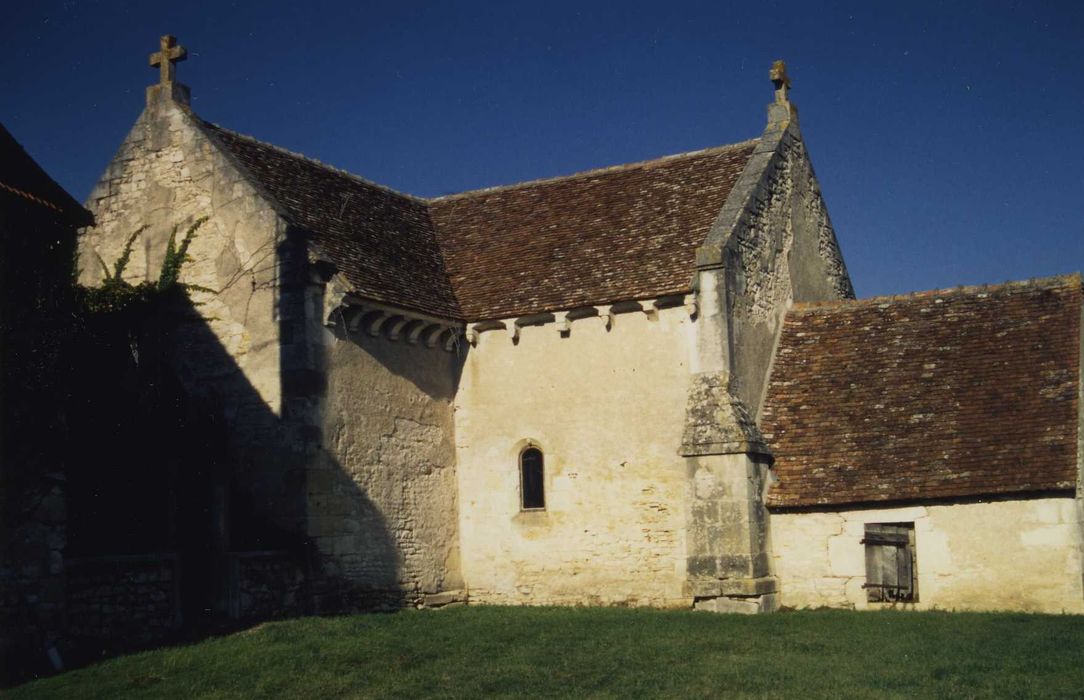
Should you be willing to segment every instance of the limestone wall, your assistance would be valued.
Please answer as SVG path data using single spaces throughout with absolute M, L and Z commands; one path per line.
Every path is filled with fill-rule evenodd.
M 77 639 L 87 639 L 129 648 L 163 639 L 178 628 L 181 622 L 177 560 L 176 555 L 147 555 L 86 558 L 71 560 L 67 568 L 67 633 Z
M 334 336 L 327 331 L 328 389 L 324 427 L 327 448 L 336 462 L 330 469 L 309 473 L 310 533 L 322 552 L 334 555 L 334 568 L 347 579 L 386 591 L 401 591 L 407 601 L 417 601 L 423 594 L 463 588 L 459 571 L 453 411 L 452 402 L 462 360 L 458 353 L 371 336 L 364 332 Z
M 519 604 L 572 604 L 687 605 L 682 589 L 685 577 L 684 493 L 686 486 L 685 463 L 677 452 L 681 440 L 695 324 L 684 307 L 660 310 L 655 317 L 639 311 L 615 316 L 610 331 L 599 316 L 573 321 L 566 338 L 554 323 L 521 328 L 518 344 L 503 330 L 485 331 L 467 357 L 457 401 L 456 432 L 463 573 L 472 601 Z M 544 452 L 546 510 L 521 511 L 518 456 L 529 440 Z
M 374 604 L 376 598 L 392 604 L 427 593 L 462 586 L 458 576 L 452 402 L 460 361 L 455 354 L 379 339 L 333 336 L 324 327 L 323 285 L 309 265 L 319 252 L 307 249 L 305 232 L 292 228 L 185 109 L 167 100 L 152 101 L 131 131 L 87 203 L 100 223 L 83 236 L 80 257 L 81 280 L 91 285 L 102 278 L 98 255 L 111 267 L 131 233 L 145 225 L 125 274 L 132 281 L 157 278 L 171 230 L 177 225 L 179 236 L 196 218 L 209 217 L 192 243 L 181 281 L 202 288 L 190 292 L 195 304 L 191 318 L 177 322 L 174 363 L 188 392 L 207 397 L 209 408 L 221 414 L 220 430 L 229 454 L 214 456 L 215 472 L 201 489 L 214 491 L 208 507 L 218 541 L 207 546 L 287 549 L 295 553 L 293 564 L 309 571 L 313 610 L 328 611 Z M 290 581 L 274 595 L 289 595 Z
M 796 128 L 788 128 L 781 136 L 757 186 L 748 192 L 752 206 L 735 227 L 727 244 L 728 256 L 727 275 L 734 374 L 731 389 L 755 414 L 759 413 L 775 343 L 785 310 L 791 302 L 845 298 L 853 298 L 854 294 L 802 137 Z M 765 138 L 763 146 L 772 146 L 772 140 Z
M 280 275 L 275 247 L 285 238 L 286 224 L 224 155 L 219 152 L 183 109 L 165 100 L 142 113 L 86 202 L 98 222 L 80 238 L 79 277 L 82 284 L 96 284 L 103 278 L 99 257 L 111 268 L 129 236 L 141 227 L 147 227 L 136 241 L 125 276 L 132 281 L 158 277 L 171 231 L 177 226 L 179 237 L 196 218 L 209 217 L 192 243 L 181 280 L 212 291 L 192 293 L 202 316 L 234 366 L 219 362 L 210 365 L 199 357 L 186 364 L 193 383 L 229 380 L 239 369 L 269 412 L 280 413 L 277 289 Z
M 1081 532 L 1078 512 L 1073 497 L 949 505 L 939 505 L 817 513 L 773 513 L 771 523 L 775 570 L 779 579 L 782 605 L 801 608 L 825 606 L 863 609 L 887 605 L 882 603 L 866 603 L 865 578 L 864 523 L 914 522 L 917 560 L 918 602 L 907 606 L 919 609 L 970 610 L 1008 610 L 1084 613 L 1084 593 L 1081 582 Z
M 102 280 L 102 261 L 111 268 L 132 233 L 144 227 L 133 248 L 124 277 L 134 282 L 158 277 L 171 232 L 180 237 L 196 219 L 207 217 L 190 246 L 180 281 L 193 286 L 191 309 L 163 322 L 171 336 L 166 358 L 199 413 L 210 421 L 217 435 L 208 435 L 196 468 L 184 470 L 185 476 L 206 472 L 206 483 L 179 486 L 184 492 L 180 512 L 196 498 L 206 501 L 190 509 L 205 511 L 214 522 L 195 526 L 211 529 L 204 535 L 180 522 L 180 537 L 202 538 L 208 555 L 230 547 L 230 506 L 241 505 L 246 521 L 258 516 L 263 527 L 272 524 L 286 531 L 298 531 L 303 513 L 303 472 L 310 450 L 301 439 L 304 416 L 286 416 L 282 370 L 284 351 L 296 339 L 281 335 L 291 321 L 295 282 L 283 254 L 291 231 L 269 202 L 207 136 L 194 116 L 168 99 L 152 102 L 137 120 L 88 199 L 87 207 L 95 214 L 97 225 L 81 235 L 79 260 L 80 282 L 92 285 Z M 260 541 L 258 547 L 283 546 L 283 541 Z
M 292 616 L 304 611 L 306 590 L 304 573 L 290 552 L 276 551 L 252 551 L 229 554 L 227 561 L 231 617 L 242 619 L 269 619 Z

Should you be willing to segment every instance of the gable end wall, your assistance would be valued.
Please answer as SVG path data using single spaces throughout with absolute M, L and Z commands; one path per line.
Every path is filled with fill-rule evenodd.
M 460 364 L 455 354 L 391 343 L 387 338 L 337 337 L 325 327 L 325 286 L 310 269 L 308 233 L 289 224 L 276 204 L 201 126 L 197 117 L 171 101 L 153 102 L 138 118 L 87 203 L 100 224 L 84 232 L 80 244 L 80 278 L 85 285 L 103 279 L 98 255 L 111 267 L 132 231 L 148 226 L 137 240 L 124 276 L 132 282 L 156 278 L 174 227 L 181 236 L 191 221 L 209 217 L 193 239 L 181 281 L 214 291 L 192 291 L 198 315 L 177 325 L 178 342 L 173 362 L 187 391 L 214 401 L 223 414 L 230 452 L 215 483 L 228 494 L 231 488 L 245 491 L 243 499 L 286 534 L 271 535 L 271 522 L 253 526 L 267 535 L 265 548 L 290 550 L 291 563 L 278 583 L 286 586 L 269 608 L 329 611 L 415 602 L 422 594 L 459 587 L 451 396 Z M 267 591 L 245 591 L 243 567 L 262 566 L 259 558 L 240 557 L 241 590 L 219 600 L 223 610 L 243 616 L 256 595 Z M 233 540 L 237 528 L 228 526 L 217 545 L 229 549 L 252 547 Z M 308 578 L 304 597 L 292 576 Z
M 853 298 L 854 291 L 797 122 L 793 120 L 784 125 L 770 125 L 750 162 L 746 188 L 734 190 L 704 246 L 721 245 L 722 267 L 725 275 L 732 392 L 748 406 L 753 415 L 759 415 L 783 315 L 792 302 Z
M 286 236 L 286 223 L 196 125 L 192 117 L 180 106 L 168 102 L 151 106 L 141 114 L 86 202 L 98 224 L 84 232 L 80 239 L 78 269 L 81 284 L 96 285 L 104 278 L 99 257 L 110 269 L 120 256 L 127 238 L 141 227 L 147 227 L 135 242 L 124 277 L 133 283 L 157 278 L 172 230 L 181 236 L 195 219 L 210 217 L 195 235 L 182 276 L 183 282 L 216 291 L 193 295 L 215 336 L 272 412 L 280 412 L 279 357 L 277 342 L 278 286 L 277 247 Z M 196 362 L 190 364 L 190 382 L 211 380 Z

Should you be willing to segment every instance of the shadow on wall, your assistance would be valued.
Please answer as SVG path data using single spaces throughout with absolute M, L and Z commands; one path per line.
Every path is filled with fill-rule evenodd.
M 63 625 L 63 552 L 65 541 L 64 456 L 67 433 L 66 422 L 62 411 L 64 350 L 70 343 L 72 328 L 71 262 L 75 247 L 75 225 L 81 225 L 40 202 L 7 192 L 0 192 L 0 686 L 20 669 L 50 668 L 44 652 L 53 634 Z M 0 146 L 4 151 L 2 167 L 9 183 L 37 177 L 33 163 L 12 156 L 13 152 L 26 156 L 0 124 Z
M 280 249 L 278 305 L 282 415 L 270 408 L 191 301 L 178 290 L 163 294 L 144 306 L 87 321 L 69 367 L 69 544 L 66 554 L 67 637 L 59 646 L 67 666 L 176 639 L 187 641 L 231 627 L 282 616 L 397 609 L 410 599 L 401 574 L 403 555 L 381 510 L 336 459 L 325 438 L 328 377 L 323 327 L 304 311 L 322 308 L 323 285 L 310 282 L 303 241 L 295 232 Z M 410 366 L 387 366 L 392 373 L 410 376 Z

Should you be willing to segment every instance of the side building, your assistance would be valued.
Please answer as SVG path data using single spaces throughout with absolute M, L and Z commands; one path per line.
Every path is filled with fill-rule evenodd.
M 875 608 L 888 605 L 925 609 L 1084 612 L 1081 554 L 1084 530 L 1080 494 L 1082 420 L 1081 405 L 1082 289 L 1079 275 L 986 287 L 973 287 L 839 303 L 796 305 L 786 316 L 761 425 L 775 456 L 776 483 L 766 498 L 772 514 L 773 559 L 786 606 Z
M 69 388 L 64 371 L 72 337 L 72 282 L 77 228 L 92 224 L 92 216 L 58 185 L 25 151 L 6 128 L 0 125 L 0 681 L 51 667 L 47 654 L 51 649 L 55 663 L 61 662 L 55 647 L 64 633 L 65 574 L 64 563 L 67 533 L 65 440 L 69 437 L 64 407 Z

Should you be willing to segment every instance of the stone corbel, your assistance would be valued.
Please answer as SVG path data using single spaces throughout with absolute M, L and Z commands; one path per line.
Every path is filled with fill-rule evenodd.
M 431 349 L 436 347 L 439 341 L 440 336 L 447 330 L 446 326 L 438 324 L 433 324 L 427 327 L 428 330 L 424 332 L 426 347 Z
M 445 351 L 451 352 L 455 350 L 459 343 L 460 332 L 459 329 L 453 327 L 448 329 L 448 336 L 443 346 Z
M 683 303 L 684 308 L 690 317 L 691 318 L 696 316 L 698 312 L 698 302 L 695 294 L 689 294 L 684 296 Z
M 421 335 L 430 324 L 420 320 L 415 322 L 406 336 L 406 342 L 409 344 L 414 345 L 418 344 Z
M 571 323 L 569 317 L 569 312 L 560 312 L 555 315 L 556 322 L 555 325 L 559 333 L 566 333 L 570 332 Z
M 346 295 L 328 317 L 328 326 L 341 325 L 347 334 L 363 332 L 372 337 L 385 337 L 392 342 L 402 340 L 411 345 L 423 343 L 429 348 L 435 348 L 446 341 L 445 334 L 450 334 L 452 344 L 456 343 L 462 332 L 460 325 L 455 322 L 395 307 L 367 299 Z
M 472 345 L 476 345 L 479 341 L 482 333 L 486 331 L 499 329 L 508 330 L 509 334 L 514 338 L 513 331 L 509 328 L 510 324 L 514 326 L 514 321 L 500 321 L 493 320 L 477 322 L 469 325 L 466 329 L 465 336 L 467 340 Z M 514 332 L 518 335 L 518 329 Z
M 371 311 L 367 316 L 369 318 L 365 324 L 366 332 L 372 337 L 378 337 L 384 324 L 391 317 L 381 310 Z
M 393 317 L 385 324 L 388 329 L 388 338 L 393 341 L 399 340 L 403 327 L 411 320 L 403 315 L 399 317 Z
M 598 311 L 598 315 L 602 320 L 607 331 L 611 330 L 613 326 L 614 311 L 612 305 L 602 306 L 596 307 Z

